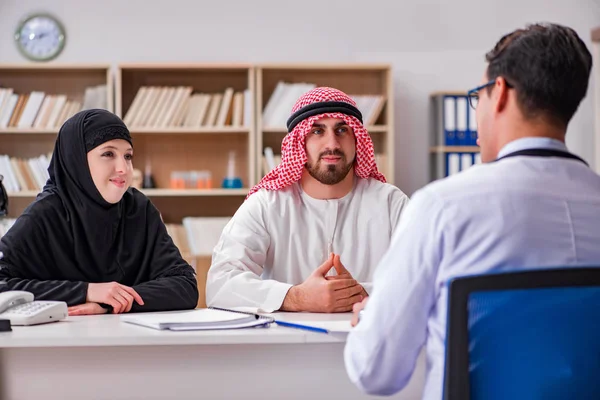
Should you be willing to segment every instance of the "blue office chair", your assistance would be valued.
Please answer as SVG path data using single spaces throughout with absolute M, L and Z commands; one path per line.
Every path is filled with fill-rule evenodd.
M 444 400 L 549 399 L 600 399 L 600 268 L 564 268 L 493 274 L 456 278 L 450 282 L 449 289 L 444 390 Z

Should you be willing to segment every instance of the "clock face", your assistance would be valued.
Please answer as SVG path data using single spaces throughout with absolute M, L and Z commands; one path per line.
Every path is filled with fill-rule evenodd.
M 51 16 L 43 14 L 39 14 L 28 17 L 20 24 L 15 34 L 15 38 L 17 46 L 23 55 L 32 60 L 37 61 L 45 61 L 53 59 L 62 51 L 65 41 L 65 33 L 63 27 L 56 19 Z

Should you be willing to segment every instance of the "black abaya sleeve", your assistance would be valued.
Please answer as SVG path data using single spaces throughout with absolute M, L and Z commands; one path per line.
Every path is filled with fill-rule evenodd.
M 3 254 L 0 264 L 0 292 L 11 290 L 23 290 L 33 293 L 36 300 L 52 300 L 65 301 L 70 306 L 85 303 L 86 299 L 88 286 L 87 282 L 58 279 L 63 274 L 58 274 L 52 261 L 52 257 L 48 250 L 50 242 L 40 227 L 32 217 L 27 215 L 23 215 L 16 220 L 12 228 L 5 234 L 0 242 L 0 250 Z
M 156 231 L 151 263 L 150 280 L 133 286 L 144 302 L 143 307 L 134 302 L 131 312 L 152 311 L 162 311 L 192 309 L 196 307 L 199 295 L 195 273 L 193 269 L 182 257 L 179 251 L 168 234 L 157 210 L 152 206 L 147 227 Z

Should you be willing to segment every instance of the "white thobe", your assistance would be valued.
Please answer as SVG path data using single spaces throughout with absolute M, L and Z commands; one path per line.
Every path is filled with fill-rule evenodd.
M 260 190 L 246 200 L 226 226 L 213 252 L 212 264 L 208 273 L 206 289 L 207 306 L 228 307 L 246 307 L 271 312 L 279 309 L 290 287 L 301 283 L 326 260 L 331 252 L 339 254 L 342 263 L 355 279 L 369 292 L 375 267 L 389 246 L 391 237 L 398 225 L 401 213 L 409 198 L 397 187 L 371 179 L 355 178 L 353 190 L 340 199 L 323 200 L 315 199 L 304 193 L 299 182 L 278 191 Z

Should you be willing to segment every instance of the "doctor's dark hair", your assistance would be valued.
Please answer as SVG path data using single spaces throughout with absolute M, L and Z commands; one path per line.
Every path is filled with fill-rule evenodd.
M 516 30 L 502 37 L 491 51 L 485 55 L 488 63 L 487 74 L 489 80 L 493 80 L 500 76 L 504 78 L 510 86 L 516 90 L 519 108 L 527 119 L 542 118 L 551 124 L 565 129 L 587 92 L 590 72 L 592 65 L 592 56 L 584 43 L 573 29 L 555 24 L 532 24 L 523 29 Z M 492 86 L 487 89 L 488 93 L 493 90 Z

